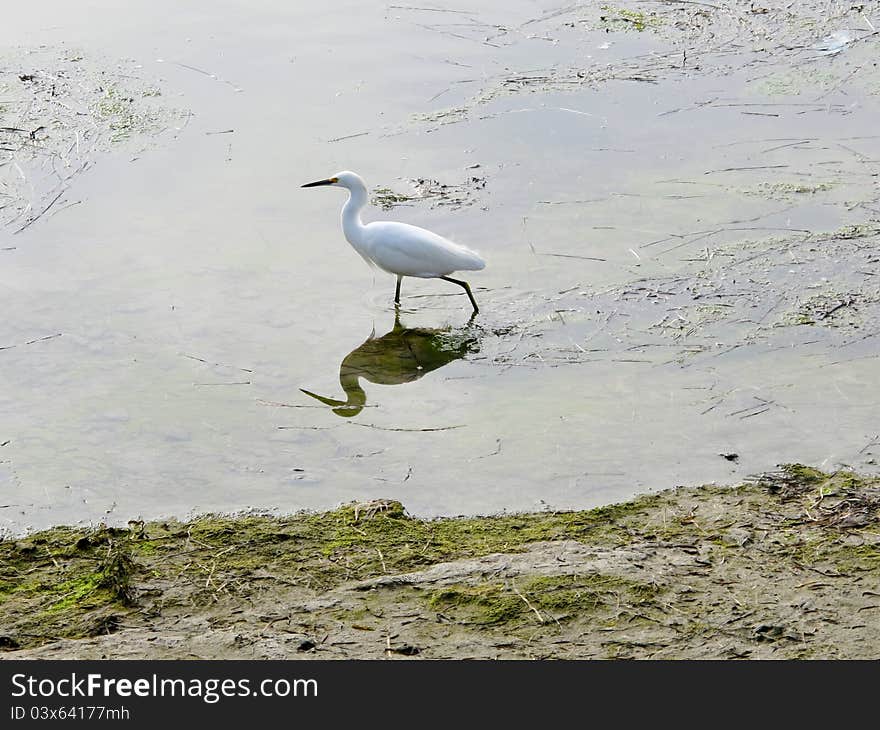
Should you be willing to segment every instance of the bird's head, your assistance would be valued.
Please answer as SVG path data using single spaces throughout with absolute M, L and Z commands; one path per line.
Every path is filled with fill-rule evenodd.
M 350 190 L 354 190 L 360 188 L 366 189 L 364 181 L 356 173 L 349 171 L 342 171 L 326 179 L 320 180 L 302 185 L 303 188 L 322 186 L 331 186 L 342 187 Z

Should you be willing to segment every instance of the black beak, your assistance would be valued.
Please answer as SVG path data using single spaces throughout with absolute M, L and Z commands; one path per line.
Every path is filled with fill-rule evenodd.
M 317 181 L 305 184 L 300 187 L 305 188 L 320 186 L 331 185 L 336 181 L 331 179 L 327 179 L 323 180 Z

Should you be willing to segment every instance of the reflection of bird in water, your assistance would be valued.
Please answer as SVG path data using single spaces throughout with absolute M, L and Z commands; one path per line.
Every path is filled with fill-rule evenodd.
M 479 342 L 475 332 L 468 327 L 460 329 L 404 328 L 396 315 L 393 329 L 382 337 L 377 338 L 373 335 L 344 358 L 340 366 L 339 380 L 348 400 L 342 401 L 326 397 L 301 389 L 303 393 L 333 407 L 333 412 L 342 417 L 352 417 L 358 415 L 366 403 L 366 395 L 359 382 L 361 378 L 369 382 L 384 385 L 395 385 L 414 381 L 426 374 L 478 350 Z

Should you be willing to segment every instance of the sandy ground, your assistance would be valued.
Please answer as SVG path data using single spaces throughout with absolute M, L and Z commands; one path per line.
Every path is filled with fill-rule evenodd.
M 681 488 L 594 511 L 421 521 L 409 518 L 398 503 L 378 502 L 283 519 L 273 517 L 205 518 L 189 523 L 132 523 L 129 530 L 56 530 L 0 544 L 0 621 L 5 658 L 769 658 L 876 658 L 880 649 L 880 482 L 842 473 L 828 476 L 804 467 L 791 467 L 737 488 Z

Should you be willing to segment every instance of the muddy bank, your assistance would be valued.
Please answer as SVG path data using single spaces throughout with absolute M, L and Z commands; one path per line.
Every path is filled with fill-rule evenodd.
M 681 488 L 590 511 L 523 514 L 425 521 L 409 518 L 400 503 L 385 501 L 345 506 L 335 511 L 281 518 L 259 516 L 205 517 L 189 522 L 131 523 L 128 529 L 56 529 L 0 543 L 0 642 L 6 658 L 374 658 L 397 657 L 448 658 L 870 658 L 880 652 L 880 481 L 847 473 L 825 474 L 806 467 L 790 466 L 735 488 Z

